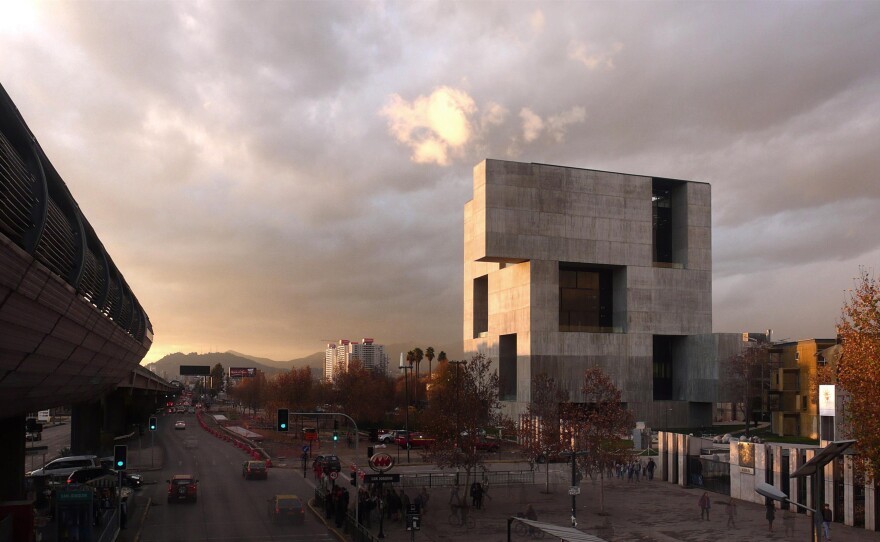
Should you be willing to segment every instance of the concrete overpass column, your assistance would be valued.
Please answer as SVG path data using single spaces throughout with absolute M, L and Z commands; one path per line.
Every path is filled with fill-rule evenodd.
M 16 416 L 7 418 L 0 418 L 0 464 L 5 472 L 0 478 L 0 502 L 20 500 L 25 499 L 24 484 L 25 454 L 25 442 L 24 438 L 25 426 L 25 416 Z
M 76 455 L 93 454 L 98 455 L 101 450 L 101 423 L 103 418 L 101 405 L 98 401 L 90 403 L 80 403 L 73 406 L 71 413 L 71 454 Z
M 130 429 L 127 422 L 127 395 L 130 393 L 128 389 L 123 388 L 115 390 L 104 397 L 103 402 L 104 406 L 102 430 L 107 433 L 109 433 L 113 436 L 117 436 L 128 433 Z

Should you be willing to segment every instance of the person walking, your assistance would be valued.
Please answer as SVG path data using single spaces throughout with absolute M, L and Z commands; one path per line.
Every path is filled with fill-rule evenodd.
M 833 513 L 828 503 L 824 503 L 822 511 L 822 521 L 823 531 L 825 542 L 830 542 L 830 526 L 833 520 Z
M 790 510 L 786 508 L 783 513 L 783 522 L 785 534 L 786 537 L 793 537 L 795 533 L 795 522 L 796 514 Z
M 698 502 L 699 506 L 701 510 L 701 519 L 709 520 L 709 514 L 711 506 L 711 502 L 707 492 L 704 492 L 700 498 Z
M 648 474 L 648 481 L 653 480 L 654 471 L 656 467 L 656 464 L 651 457 L 649 460 L 646 466 L 647 476 Z
M 772 501 L 768 500 L 765 504 L 766 512 L 765 516 L 768 522 L 768 528 L 769 532 L 773 532 L 773 522 L 775 518 L 775 508 Z
M 727 527 L 731 527 L 736 528 L 735 521 L 737 514 L 737 506 L 735 501 L 732 497 L 728 504 L 728 512 L 727 510 L 728 516 Z

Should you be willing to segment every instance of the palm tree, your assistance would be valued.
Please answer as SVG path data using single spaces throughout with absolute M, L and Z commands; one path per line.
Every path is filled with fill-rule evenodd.
M 419 376 L 419 365 L 424 357 L 424 352 L 419 348 L 417 347 L 412 350 L 413 354 L 415 366 L 414 393 L 414 402 L 417 409 L 418 407 L 418 401 L 417 396 Z
M 431 381 L 432 369 L 431 363 L 435 356 L 434 352 L 434 348 L 429 346 L 426 350 L 425 352 L 425 356 L 428 360 L 429 364 L 429 382 Z
M 411 350 L 407 353 L 406 358 L 407 363 L 411 369 L 413 365 L 415 360 L 415 354 L 414 350 Z M 409 404 L 407 404 L 407 409 L 409 406 Z

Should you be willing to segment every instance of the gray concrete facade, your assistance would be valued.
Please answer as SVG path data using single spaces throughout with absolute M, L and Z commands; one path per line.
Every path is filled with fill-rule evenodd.
M 712 335 L 711 218 L 711 193 L 709 184 L 539 164 L 486 160 L 474 167 L 473 199 L 464 206 L 464 352 L 483 352 L 496 362 L 502 382 L 501 394 L 506 413 L 515 417 L 525 412 L 530 399 L 532 377 L 545 372 L 566 386 L 571 401 L 580 401 L 583 370 L 598 365 L 614 379 L 637 419 L 659 428 L 712 423 L 712 404 L 718 400 L 719 361 L 741 346 L 739 334 Z M 585 332 L 562 326 L 560 273 L 580 269 L 605 277 L 602 323 Z M 671 249 L 663 261 L 656 262 L 653 196 L 659 188 L 667 191 L 672 223 L 665 238 L 671 241 Z M 658 341 L 668 345 L 671 385 L 658 400 L 655 385 L 654 349 Z

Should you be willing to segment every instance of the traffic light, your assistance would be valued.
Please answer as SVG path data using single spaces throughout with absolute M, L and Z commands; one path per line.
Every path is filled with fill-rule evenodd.
M 339 440 L 339 436 L 338 431 L 333 431 L 333 433 L 332 438 L 334 442 Z
M 335 419 L 334 420 L 334 430 L 338 430 L 339 428 L 339 421 Z
M 114 468 L 117 470 L 125 470 L 127 466 L 127 445 L 114 445 Z
M 149 428 L 152 432 L 153 431 L 157 430 L 157 417 L 153 416 L 152 415 L 149 419 Z
M 285 408 L 277 409 L 277 431 L 282 432 L 289 432 L 289 410 Z

